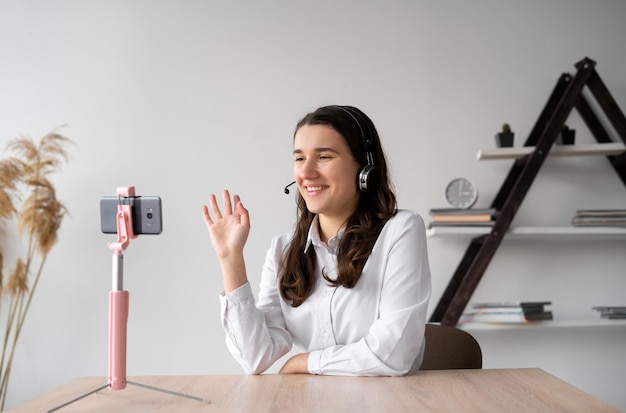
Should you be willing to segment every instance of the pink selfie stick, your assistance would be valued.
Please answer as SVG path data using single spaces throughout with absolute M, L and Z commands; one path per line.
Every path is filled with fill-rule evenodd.
M 129 311 L 129 292 L 123 290 L 123 253 L 132 238 L 137 238 L 133 231 L 131 205 L 122 205 L 121 198 L 135 196 L 134 186 L 117 188 L 117 196 L 121 199 L 116 217 L 117 225 L 117 240 L 108 244 L 113 253 L 112 290 L 109 297 L 109 373 L 108 378 L 109 388 L 113 390 L 125 389 L 127 384 L 126 375 L 126 355 L 127 333 L 127 323 Z
M 51 409 L 48 413 L 54 412 L 108 387 L 111 390 L 121 390 L 126 388 L 127 384 L 205 403 L 211 402 L 203 398 L 160 388 L 127 380 L 126 373 L 127 351 L 127 324 L 129 312 L 129 293 L 123 289 L 123 253 L 132 238 L 138 237 L 133 233 L 132 214 L 132 207 L 128 201 L 124 205 L 123 198 L 135 198 L 135 190 L 133 186 L 117 188 L 117 195 L 119 199 L 118 210 L 116 215 L 117 231 L 117 240 L 108 244 L 109 248 L 113 253 L 112 290 L 109 296 L 109 366 L 108 383 Z

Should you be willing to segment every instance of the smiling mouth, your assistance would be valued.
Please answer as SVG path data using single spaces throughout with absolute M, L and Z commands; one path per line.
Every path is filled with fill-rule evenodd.
M 308 192 L 315 192 L 323 190 L 329 187 L 325 186 L 308 186 L 306 187 L 305 187 Z

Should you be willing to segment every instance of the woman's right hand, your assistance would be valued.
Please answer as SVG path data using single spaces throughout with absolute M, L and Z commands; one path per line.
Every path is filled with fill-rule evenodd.
M 210 213 L 209 206 L 203 204 L 202 211 L 206 225 L 211 238 L 212 244 L 220 260 L 228 259 L 230 257 L 243 255 L 243 249 L 246 242 L 250 229 L 249 213 L 244 207 L 238 195 L 234 195 L 232 203 L 229 191 L 224 189 L 223 194 L 223 211 L 220 210 L 214 193 L 210 195 Z

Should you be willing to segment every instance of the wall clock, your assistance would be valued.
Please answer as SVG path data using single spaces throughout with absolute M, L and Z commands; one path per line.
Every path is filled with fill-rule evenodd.
M 454 178 L 447 186 L 445 190 L 445 196 L 446 200 L 452 207 L 465 209 L 473 206 L 477 200 L 478 196 L 478 191 L 472 182 L 465 178 Z

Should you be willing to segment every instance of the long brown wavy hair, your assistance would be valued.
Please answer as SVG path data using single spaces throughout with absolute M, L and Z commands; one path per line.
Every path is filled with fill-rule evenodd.
M 325 279 L 330 285 L 352 288 L 356 285 L 361 275 L 363 268 L 384 225 L 397 211 L 396 197 L 390 182 L 386 159 L 379 136 L 373 123 L 361 110 L 352 106 L 324 106 L 308 114 L 298 122 L 295 132 L 305 125 L 324 125 L 332 127 L 345 139 L 354 157 L 362 167 L 367 166 L 367 158 L 363 134 L 368 134 L 373 141 L 371 150 L 375 167 L 369 174 L 367 191 L 360 191 L 359 201 L 356 209 L 346 222 L 345 231 L 338 244 L 337 255 L 338 274 L 336 280 L 330 280 L 322 268 L 322 273 Z M 304 198 L 298 192 L 296 196 L 297 214 L 294 237 L 289 245 L 279 270 L 280 278 L 279 290 L 282 297 L 294 307 L 301 305 L 312 293 L 316 282 L 315 277 L 316 254 L 314 248 L 308 248 L 307 252 L 303 253 L 312 221 L 315 215 L 307 209 Z M 354 184 L 358 186 L 358 175 Z

